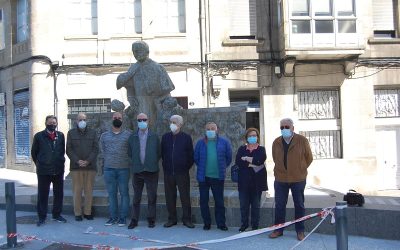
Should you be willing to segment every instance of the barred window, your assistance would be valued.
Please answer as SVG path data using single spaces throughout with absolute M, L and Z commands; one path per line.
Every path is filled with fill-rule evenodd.
M 400 104 L 399 100 L 400 94 L 400 89 L 376 89 L 375 92 L 375 117 L 379 118 L 382 117 L 399 117 L 400 115 Z
M 340 158 L 342 157 L 341 148 L 341 130 L 325 130 L 323 131 L 300 131 L 300 134 L 306 137 L 309 141 L 310 145 L 313 155 L 314 159 L 327 159 Z
M 81 112 L 86 114 L 88 120 L 87 120 L 89 127 L 93 121 L 91 119 L 92 116 L 89 114 L 100 113 L 110 113 L 111 111 L 111 99 L 107 98 L 105 99 L 72 99 L 68 100 L 68 114 L 69 124 L 70 128 L 72 128 L 77 114 Z
M 86 113 L 104 113 L 111 112 L 111 99 L 70 99 L 72 100 L 68 100 L 68 113 L 69 115 L 73 114 L 77 114 L 81 112 Z
M 301 91 L 298 93 L 299 103 L 299 119 L 303 119 L 307 120 L 314 119 L 336 119 L 340 118 L 339 105 L 339 94 L 338 90 L 318 90 L 316 91 Z
M 339 90 L 313 90 L 309 91 L 298 91 L 298 112 L 300 127 L 309 128 L 299 132 L 309 140 L 314 159 L 331 159 L 342 158 L 340 115 L 340 109 Z M 319 128 L 323 128 L 320 131 Z

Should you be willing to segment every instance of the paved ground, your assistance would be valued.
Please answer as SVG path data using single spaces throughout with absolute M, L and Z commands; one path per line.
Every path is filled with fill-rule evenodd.
M 17 224 L 17 232 L 22 235 L 33 236 L 46 241 L 34 240 L 24 242 L 23 248 L 28 249 L 74 249 L 72 245 L 61 246 L 53 243 L 82 244 L 88 245 L 93 247 L 104 246 L 117 247 L 123 249 L 138 249 L 143 248 L 172 246 L 168 244 L 153 242 L 159 240 L 177 244 L 184 244 L 213 239 L 218 239 L 233 235 L 237 233 L 238 228 L 231 228 L 226 232 L 221 231 L 213 228 L 209 231 L 203 231 L 201 225 L 196 225 L 196 229 L 189 229 L 181 225 L 166 229 L 161 224 L 157 224 L 153 229 L 148 228 L 146 222 L 140 222 L 138 227 L 133 230 L 129 230 L 125 227 L 111 226 L 104 226 L 105 218 L 96 218 L 92 221 L 85 220 L 81 222 L 76 222 L 72 216 L 65 216 L 68 221 L 66 224 L 52 221 L 48 221 L 44 226 L 40 227 L 30 223 L 34 222 L 35 213 L 29 212 L 17 212 L 17 222 L 26 224 Z M 283 237 L 276 239 L 270 239 L 264 234 L 254 236 L 221 243 L 198 245 L 197 247 L 204 249 L 290 249 L 298 243 L 295 237 L 295 233 L 291 231 L 286 233 Z M 400 249 L 400 241 L 395 241 L 374 239 L 363 237 L 353 237 L 352 235 L 349 239 L 349 249 L 388 249 Z M 331 235 L 313 234 L 295 249 L 336 249 L 336 237 Z M 5 245 L 6 241 L 6 227 L 5 223 L 0 223 L 0 243 Z M 5 211 L 0 209 L 0 220 L 5 221 Z M 92 228 L 91 232 L 97 232 L 101 235 L 95 234 L 85 234 L 89 227 Z
M 124 249 L 138 249 L 152 247 L 162 247 L 171 246 L 171 244 L 161 243 L 156 241 L 164 241 L 177 244 L 185 244 L 207 240 L 223 238 L 237 234 L 238 228 L 230 227 L 228 232 L 224 232 L 213 228 L 209 231 L 202 231 L 202 225 L 196 225 L 196 229 L 188 229 L 180 225 L 167 229 L 162 227 L 161 220 L 154 229 L 149 229 L 145 222 L 140 222 L 139 227 L 133 230 L 129 230 L 125 227 L 112 226 L 108 227 L 104 226 L 105 218 L 98 217 L 93 221 L 76 222 L 72 215 L 65 215 L 69 222 L 65 224 L 49 221 L 42 227 L 37 227 L 34 223 L 37 215 L 33 212 L 23 212 L 17 211 L 17 233 L 30 237 L 35 236 L 37 239 L 24 242 L 23 248 L 28 249 L 88 249 L 71 245 L 71 244 L 85 244 L 89 247 L 109 246 Z M 285 235 L 277 239 L 269 239 L 265 233 L 260 235 L 219 243 L 199 245 L 196 247 L 204 249 L 290 249 L 298 243 L 294 231 L 285 231 Z M 19 204 L 31 203 L 31 196 L 36 194 L 36 174 L 12 170 L 0 169 L 0 203 L 4 203 L 4 183 L 10 181 L 15 182 L 16 200 Z M 349 249 L 400 249 L 400 240 L 386 240 L 349 236 Z M 390 197 L 376 196 L 366 197 L 366 206 L 374 207 L 380 211 L 387 209 L 391 211 L 400 211 L 400 201 L 396 191 L 392 191 Z M 334 235 L 312 234 L 307 240 L 295 249 L 336 249 L 336 239 Z M 305 191 L 311 205 L 325 203 L 330 204 L 339 198 L 340 193 L 336 194 L 331 191 L 310 188 Z M 6 215 L 4 210 L 0 210 L 0 245 L 7 243 L 5 221 Z M 84 233 L 91 227 L 91 234 Z M 66 242 L 70 245 L 59 245 Z M 399 230 L 394 227 L 389 230 Z M 24 238 L 20 237 L 19 242 Z

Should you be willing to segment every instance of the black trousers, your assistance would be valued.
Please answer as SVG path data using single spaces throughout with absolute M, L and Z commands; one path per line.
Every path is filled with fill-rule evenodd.
M 132 219 L 138 221 L 140 216 L 140 207 L 143 189 L 144 185 L 146 185 L 146 188 L 148 200 L 148 209 L 147 220 L 154 222 L 156 218 L 156 204 L 157 196 L 158 178 L 159 172 L 149 172 L 146 171 L 142 172 L 133 174 L 132 183 L 134 192 L 133 203 L 133 214 Z
M 168 221 L 177 222 L 176 200 L 177 198 L 177 187 L 179 191 L 183 214 L 182 221 L 185 222 L 191 222 L 191 211 L 190 188 L 190 178 L 189 173 L 184 173 L 186 174 L 168 175 L 164 174 L 165 195 L 166 199 L 166 204 L 169 216 L 168 217 Z
M 53 183 L 53 205 L 52 214 L 54 218 L 60 215 L 62 211 L 63 202 L 63 198 L 64 192 L 63 194 L 64 172 L 56 175 L 37 175 L 38 181 L 38 186 L 37 207 L 37 211 L 39 219 L 46 219 L 47 215 L 48 205 L 48 200 L 50 188 L 50 184 Z

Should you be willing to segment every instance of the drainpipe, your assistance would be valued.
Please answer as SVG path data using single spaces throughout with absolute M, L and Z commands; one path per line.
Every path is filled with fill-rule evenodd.
M 199 27 L 200 45 L 200 53 L 201 69 L 200 67 L 201 73 L 201 77 L 202 91 L 202 95 L 204 96 L 206 94 L 204 90 L 204 59 L 203 54 L 204 56 L 203 41 L 203 29 L 202 22 L 203 24 L 202 7 L 202 0 L 199 0 L 199 19 L 198 17 Z

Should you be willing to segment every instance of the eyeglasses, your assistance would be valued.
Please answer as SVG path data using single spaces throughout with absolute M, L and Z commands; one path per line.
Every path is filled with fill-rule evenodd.
M 286 125 L 287 126 L 280 126 L 280 130 L 286 129 L 290 129 L 290 126 Z
M 137 119 L 138 122 L 146 122 L 148 120 L 146 119 Z

